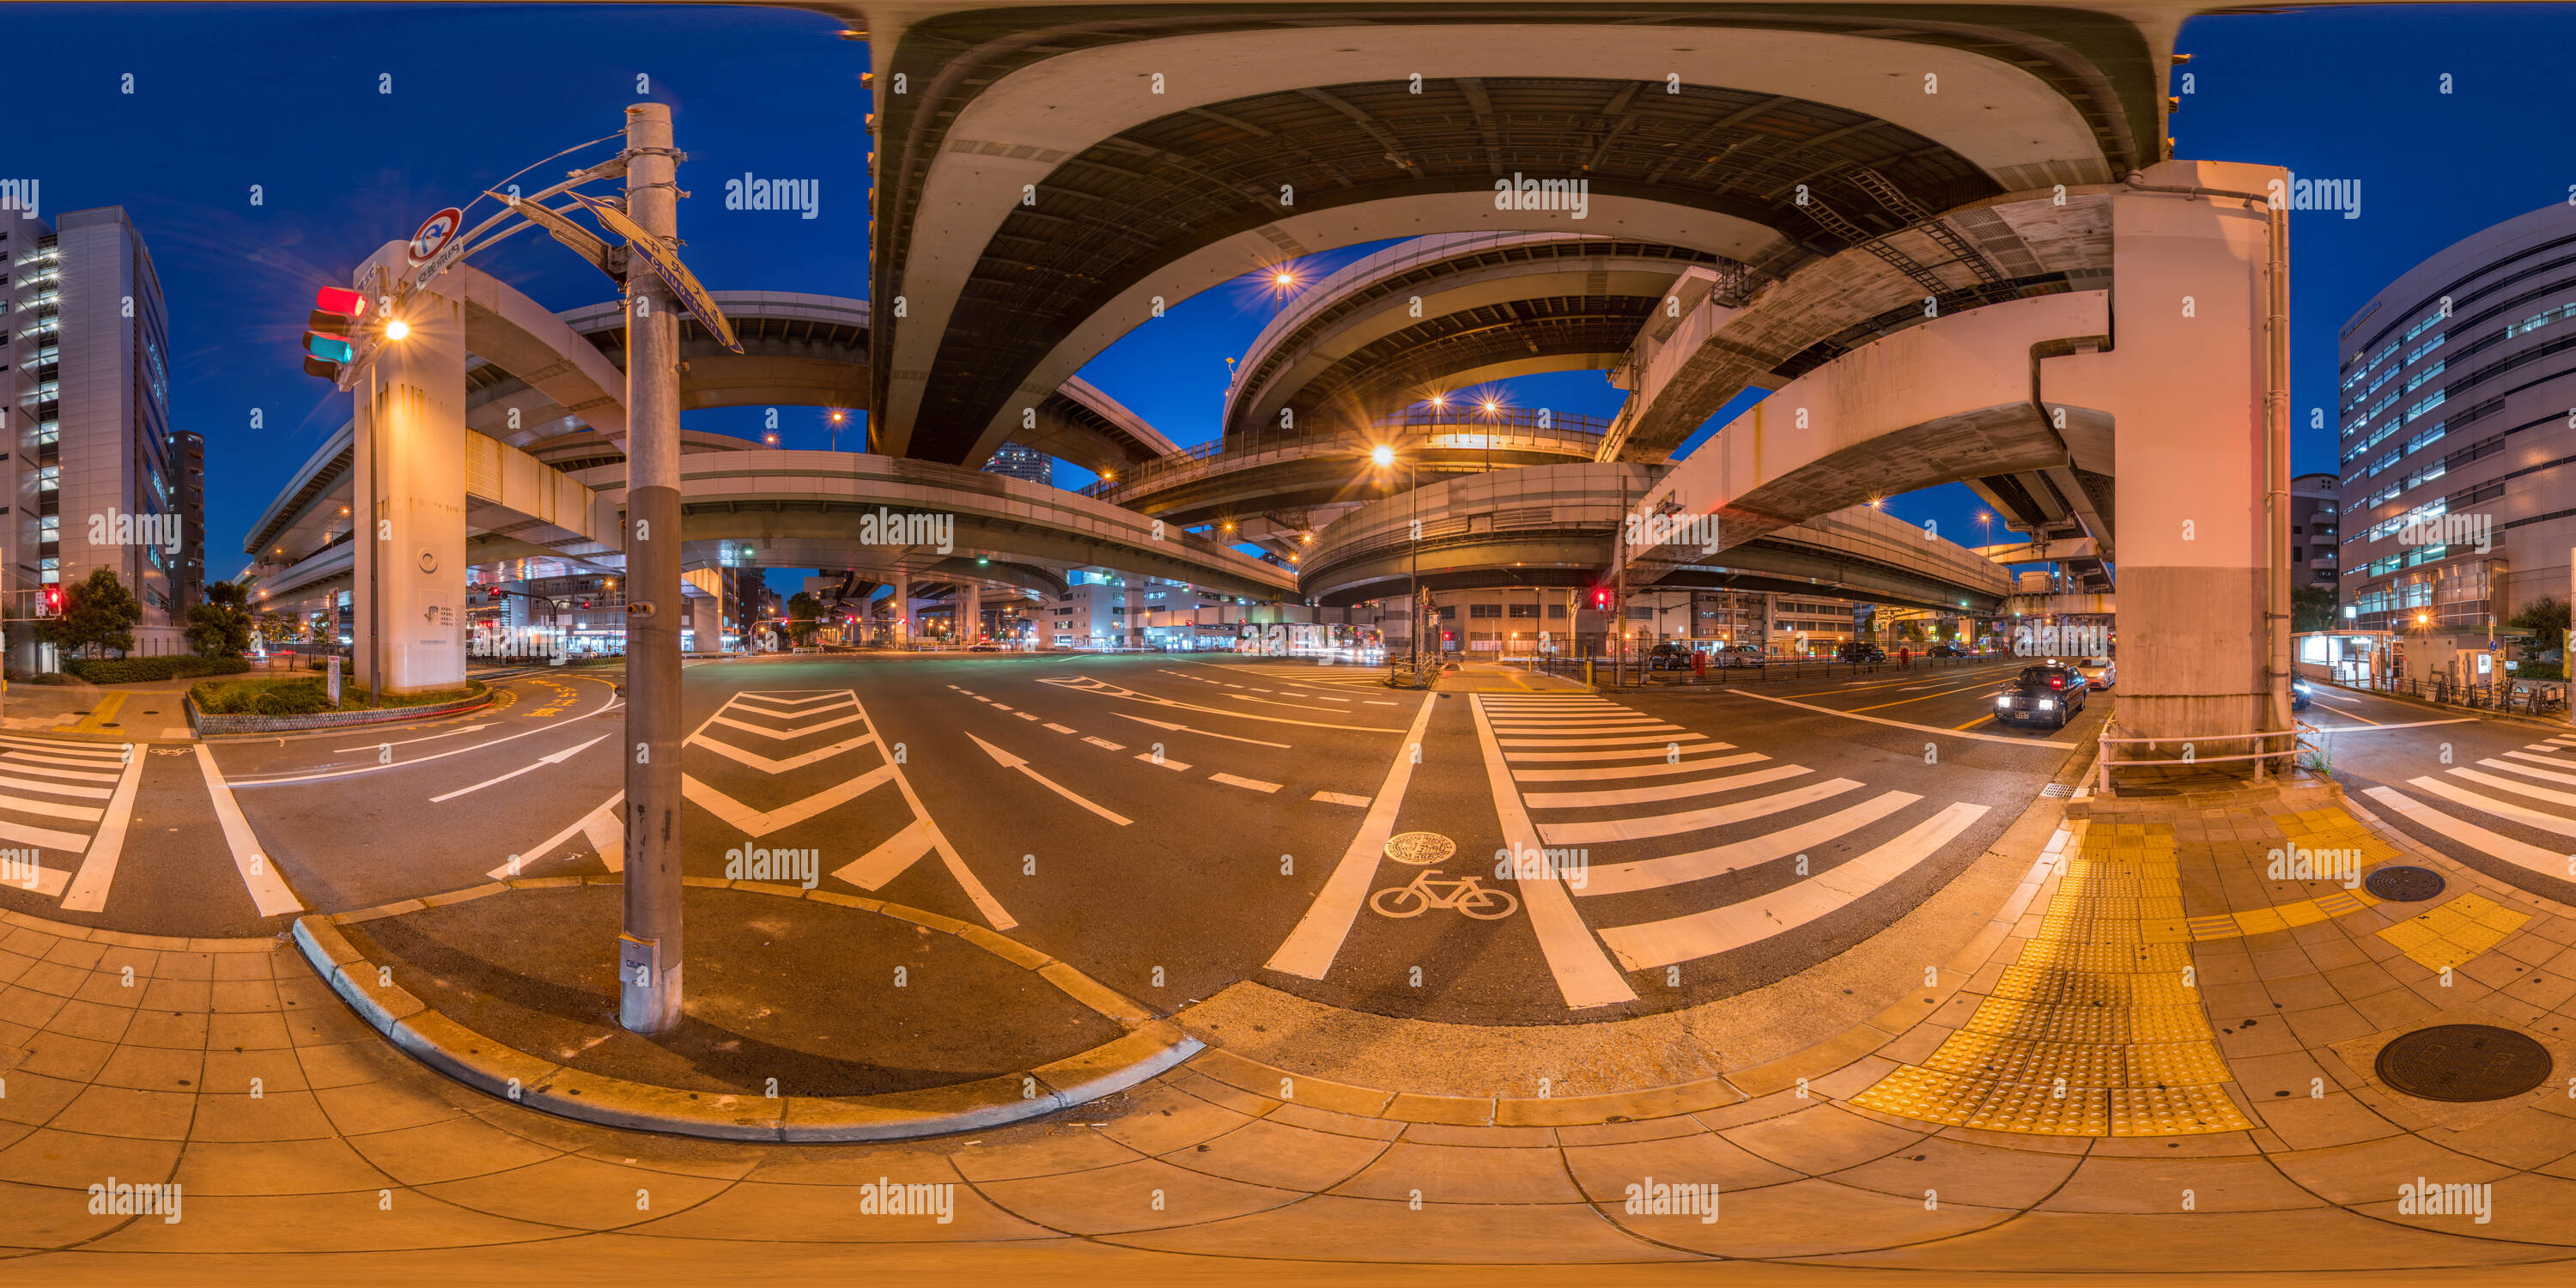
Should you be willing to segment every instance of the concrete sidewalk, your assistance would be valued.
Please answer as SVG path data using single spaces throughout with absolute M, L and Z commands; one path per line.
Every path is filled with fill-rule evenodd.
M 2506 889 L 2376 828 L 2328 789 L 2073 803 L 1947 963 L 1902 952 L 1897 1001 L 1867 1022 L 1783 1056 L 1713 1049 L 1707 1077 L 1586 1097 L 1550 1095 L 1538 1066 L 1468 1089 L 1370 1073 L 1405 1068 L 1401 1053 L 1350 1043 L 1323 1068 L 1301 1058 L 1329 1033 L 1284 1034 L 1205 1054 L 1128 1092 L 1030 1123 L 899 1145 L 708 1142 L 574 1123 L 450 1082 L 377 1036 L 284 941 L 157 941 L 0 914 L 0 1237 L 29 1281 L 222 1275 L 345 1282 L 389 1270 L 440 1280 L 645 1271 L 686 1279 L 739 1277 L 846 1280 L 859 1254 L 872 1270 L 1167 1280 L 1376 1282 L 1368 1267 L 1472 1267 L 1480 1282 L 1565 1282 L 1483 1267 L 1616 1265 L 1622 1282 L 1706 1282 L 1711 1258 L 1750 1282 L 1829 1267 L 1930 1272 L 1949 1280 L 2037 1271 L 2058 1282 L 2105 1266 L 2194 1277 L 2367 1270 L 2437 1271 L 2446 1282 L 2560 1282 L 2576 1249 L 2576 1106 L 2565 1081 L 2576 1069 L 2576 911 Z M 2498 1100 L 2444 1102 L 2394 1090 L 2379 1059 L 2392 1037 L 2456 1022 L 2530 1035 L 2554 1061 L 2535 1086 Z M 2339 883 L 2272 880 L 2271 852 L 2292 847 L 2433 868 L 2446 887 L 2422 902 L 2388 903 Z M 88 1186 L 109 1180 L 182 1185 L 184 1219 L 90 1214 Z M 1400 1042 L 1458 1026 L 1415 1025 L 1374 1035 Z M 1694 1210 L 1707 1185 L 1723 1196 L 1713 1219 Z
M 101 686 L 81 682 L 59 685 L 11 681 L 5 699 L 0 699 L 0 730 L 85 741 L 192 741 L 195 737 L 185 715 L 184 698 L 199 677 Z

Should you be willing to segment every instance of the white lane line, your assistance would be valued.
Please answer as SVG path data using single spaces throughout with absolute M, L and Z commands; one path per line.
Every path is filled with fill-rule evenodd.
M 1272 716 L 1238 710 L 1202 706 L 1154 696 L 1114 685 L 1085 676 L 1077 682 L 1057 686 L 1075 692 L 1082 692 L 1156 706 L 1219 715 L 1227 718 L 1356 732 L 1387 734 L 1399 732 L 1391 728 L 1343 725 Z
M 1372 798 L 1367 796 L 1318 790 L 1310 799 L 1318 802 L 1366 808 L 1372 804 Z
M 1212 773 L 1209 778 L 1213 781 L 1265 793 L 1274 793 L 1280 789 L 1281 784 L 1240 777 L 1226 773 Z
M 1806 880 L 1753 899 L 1661 921 L 1603 929 L 1602 937 L 1630 971 L 1667 966 L 1741 948 L 1811 923 L 1879 889 L 1927 859 L 1989 811 L 1988 806 L 1959 801 L 1887 843 Z
M 1026 759 L 999 748 L 971 734 L 966 735 L 1003 767 L 1014 769 L 1066 799 L 1113 823 L 1123 826 L 1131 824 L 1132 820 L 1095 803 L 1037 772 Z
M 200 741 L 194 749 L 219 824 L 238 871 L 260 916 L 276 916 L 303 911 L 305 904 L 291 891 L 264 851 L 216 763 L 210 748 Z
M 1518 782 L 1622 781 L 1702 771 L 1756 762 L 1769 759 L 1765 753 L 1745 752 L 1732 755 L 1638 765 L 1605 766 L 1581 769 L 1515 770 L 1512 777 Z
M 921 819 L 916 819 L 857 860 L 831 873 L 836 878 L 872 892 L 899 875 L 932 850 L 934 845 L 932 832 Z
M 60 905 L 68 911 L 97 911 L 103 908 L 117 869 L 146 757 L 134 754 L 125 765 L 102 824 L 88 844 L 87 852 Z M 54 842 L 56 848 L 80 849 L 80 842 L 75 838 L 69 846 Z
M 93 743 L 78 743 L 57 739 L 35 739 L 19 737 L 0 736 L 0 746 L 37 750 L 63 757 L 83 757 L 118 762 L 123 753 L 122 746 Z
M 1388 700 L 1362 700 L 1364 704 L 1373 705 L 1383 705 L 1396 706 L 1401 704 Z
M 517 777 L 552 764 L 560 764 L 612 735 L 603 734 L 581 744 L 547 755 L 524 767 L 473 785 L 430 798 L 431 803 L 441 803 Z
M 760 837 L 801 822 L 867 792 L 894 777 L 894 767 L 890 761 L 826 790 L 772 810 L 760 812 L 687 774 L 683 774 L 683 796 L 749 836 Z
M 1285 708 L 1333 713 L 1338 709 L 1300 703 L 1283 702 L 1272 699 L 1252 697 L 1240 694 L 1224 695 L 1234 700 L 1246 701 Z
M 1753 693 L 1740 688 L 1720 689 L 1721 693 L 1785 705 L 1829 716 L 1912 730 L 1946 738 L 1960 738 L 2028 747 L 2040 747 L 2069 750 L 2079 747 L 2078 743 L 1975 733 L 1935 726 L 1854 713 L 1773 696 Z
M 1188 763 L 1175 760 L 1165 757 L 1158 757 L 1150 753 L 1138 753 L 1134 758 L 1143 762 L 1178 771 L 1185 771 L 1193 767 Z
M 1654 734 L 1627 736 L 1603 737 L 1500 739 L 1500 745 L 1504 747 L 1546 748 L 1592 748 L 1643 744 L 1687 742 L 1704 739 L 1704 735 L 1692 731 L 1676 734 Z
M 588 826 L 592 818 L 605 814 L 615 817 L 623 799 L 622 789 L 602 804 L 550 837 L 488 872 L 487 877 L 494 880 L 506 880 L 521 876 L 528 865 L 553 857 L 553 852 L 565 844 L 577 833 L 589 834 Z M 612 863 L 612 869 L 622 866 L 622 843 L 618 857 Z
M 0 794 L 0 809 L 83 822 L 98 822 L 104 815 L 104 807 L 69 805 Z
M 1015 716 L 1026 721 L 1036 722 L 1040 721 L 1040 717 L 1024 711 L 1014 712 Z
M 2558 816 L 2462 789 L 2432 777 L 2418 777 L 2408 781 L 2410 786 L 2490 814 L 2514 820 L 2537 829 L 2568 836 L 2576 836 L 2576 824 Z M 2567 861 L 2562 858 L 2559 865 L 2562 871 Z
M 1873 823 L 1923 798 L 1910 792 L 1893 791 L 1808 822 L 1733 843 L 1640 861 L 1594 866 L 1578 896 L 1597 896 L 1660 888 L 1719 875 L 1796 854 Z
M 2500 860 L 2547 876 L 2566 879 L 2567 855 L 2531 845 L 2497 833 L 2426 806 L 2388 787 L 2371 787 L 2362 793 L 2425 829 Z
M 2456 767 L 2450 770 L 2453 775 L 2489 786 L 2517 793 L 2564 806 L 2576 806 L 2576 794 L 2502 778 L 2463 767 Z
M 1544 872 L 1514 878 L 1531 926 L 1566 1006 L 1577 1010 L 1635 1000 L 1637 996 L 1620 975 L 1575 909 L 1564 878 Z M 1506 842 L 1515 854 L 1537 852 L 1541 847 L 1536 832 L 1509 777 L 1507 768 L 1481 700 L 1470 699 L 1489 787 Z
M 1124 746 L 1104 739 L 1092 736 L 1084 736 L 1081 741 L 1114 752 L 1124 750 Z
M 12 772 L 75 780 L 113 783 L 120 775 L 113 772 L 104 773 L 70 769 L 41 767 L 47 762 L 40 762 L 32 757 L 21 760 L 22 753 L 0 753 L 0 767 L 5 767 Z M 70 763 L 115 763 L 79 761 Z
M 469 746 L 393 762 L 389 765 L 369 764 L 347 769 L 273 777 L 238 778 L 229 781 L 235 791 L 248 787 L 259 787 L 321 781 L 411 767 L 462 754 L 469 754 L 522 738 L 560 731 L 562 725 L 549 725 L 499 737 Z
M 1514 764 L 1549 762 L 1583 762 L 1638 759 L 1669 756 L 1675 740 L 1659 740 L 1666 742 L 1667 746 L 1644 746 L 1615 750 L 1551 752 L 1520 751 L 1507 753 L 1507 759 Z M 1696 741 L 1678 748 L 1685 755 L 1734 749 L 1735 744 L 1713 741 Z
M 2355 726 L 2330 726 L 2320 729 L 2324 733 L 2373 732 L 2420 728 L 2476 722 L 2475 716 L 2445 719 L 2398 723 L 2379 723 Z
M 994 709 L 1002 711 L 1011 711 L 1016 709 L 1009 705 L 996 702 L 991 703 Z
M 1539 830 L 1548 845 L 1578 845 L 1623 840 L 1636 840 L 1709 829 L 1804 806 L 1864 786 L 1855 780 L 1836 778 L 1774 795 L 1693 811 L 1621 819 L 1542 825 Z
M 407 745 L 498 727 L 492 723 L 478 723 L 433 735 L 396 741 L 371 743 L 365 745 L 330 749 L 333 754 L 378 750 L 383 747 Z
M 1074 729 L 1060 724 L 1052 723 L 1047 723 L 1042 726 L 1051 731 L 1069 735 L 1076 733 Z
M 1381 785 L 1355 835 L 1310 906 L 1265 966 L 1270 970 L 1316 980 L 1324 979 L 1345 941 L 1377 871 L 1409 783 L 1415 750 L 1420 746 L 1438 695 L 1425 691 L 1404 740 L 1398 746 Z
M 857 713 L 795 728 L 782 730 L 753 724 L 720 714 L 712 717 L 709 723 L 723 725 L 753 733 L 777 741 L 787 741 L 837 727 L 862 721 L 865 717 Z
M 1280 749 L 1291 749 L 1289 744 L 1277 743 L 1202 730 L 1180 724 L 1158 721 L 1126 713 L 1111 713 L 1120 717 L 1169 731 L 1188 732 L 1203 736 Z
M 863 735 L 783 759 L 772 759 L 727 742 L 693 733 L 683 744 L 703 748 L 773 776 L 787 773 L 807 765 L 868 745 L 873 735 Z
M 1562 809 L 1619 806 L 1688 798 L 1744 789 L 1812 773 L 1811 769 L 1802 765 L 1784 765 L 1739 774 L 1723 775 L 1711 778 L 1639 787 L 1569 792 L 1545 792 L 1525 793 L 1525 803 L 1532 808 Z

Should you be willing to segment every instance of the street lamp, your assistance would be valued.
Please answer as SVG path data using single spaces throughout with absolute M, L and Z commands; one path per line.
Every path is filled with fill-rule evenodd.
M 1411 511 L 1408 590 L 1409 650 L 1411 671 L 1419 677 L 1424 614 L 1419 599 L 1418 573 L 1420 528 L 1419 519 L 1419 463 L 1411 460 L 1413 476 Z M 1396 458 L 1391 445 L 1379 444 L 1371 449 L 1371 462 L 1379 469 L 1391 468 Z

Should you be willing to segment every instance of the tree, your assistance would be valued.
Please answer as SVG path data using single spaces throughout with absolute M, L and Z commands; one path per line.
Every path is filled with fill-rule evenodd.
M 789 599 L 786 608 L 787 624 L 791 637 L 798 643 L 811 643 L 817 629 L 821 608 L 819 600 L 810 593 L 799 591 Z
M 187 639 L 198 656 L 210 658 L 242 656 L 251 648 L 253 618 L 247 609 L 248 589 L 236 582 L 215 582 L 207 585 L 204 591 L 206 602 L 190 607 Z
M 2337 606 L 2336 595 L 2332 590 L 2309 587 L 2294 587 L 2291 592 L 2292 628 L 2294 632 L 2319 632 L 2334 630 Z
M 2524 648 L 2525 656 L 2537 659 L 2562 650 L 2571 619 L 2570 604 L 2553 597 L 2545 596 L 2528 602 L 2505 621 L 2504 625 L 2533 632 Z
M 1898 640 L 1908 643 L 1922 643 L 1928 638 L 1929 632 L 1923 619 L 1913 618 L 1899 623 L 1896 632 Z
M 39 622 L 39 637 L 74 655 L 91 646 L 116 650 L 121 657 L 136 644 L 130 629 L 142 619 L 140 604 L 111 567 L 94 568 L 85 580 L 65 586 L 62 615 Z

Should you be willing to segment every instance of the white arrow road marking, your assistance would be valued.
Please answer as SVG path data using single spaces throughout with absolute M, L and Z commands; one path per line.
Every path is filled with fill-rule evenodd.
M 612 858 L 603 850 L 612 871 L 622 870 L 622 824 L 618 810 L 624 795 L 621 790 L 595 809 L 549 838 L 521 854 L 518 869 L 506 862 L 486 874 L 492 880 L 504 880 L 521 876 L 528 866 L 549 858 L 578 831 L 597 845 L 598 834 L 591 831 L 592 820 L 604 816 L 608 817 L 621 840 Z
M 89 841 L 86 854 L 60 906 L 69 911 L 97 911 L 103 908 L 121 857 L 121 852 L 147 756 L 135 754 L 125 764 L 103 822 L 93 839 Z M 37 843 L 69 850 L 81 849 L 80 838 L 59 833 L 45 833 L 53 839 Z
M 1003 750 L 969 733 L 967 736 L 1002 766 L 1014 769 L 1065 798 L 1118 825 L 1129 825 L 1132 820 L 1107 809 L 1066 788 L 1034 770 L 1025 759 Z
M 1268 969 L 1312 979 L 1324 979 L 1346 938 L 1377 871 L 1409 783 L 1412 762 L 1411 749 L 1419 746 L 1432 712 L 1435 694 L 1425 691 L 1404 742 L 1399 745 L 1380 788 L 1355 836 L 1304 916 L 1266 964 Z
M 260 916 L 275 916 L 304 911 L 305 906 L 283 880 L 275 865 L 264 853 L 254 832 L 216 764 L 210 748 L 201 742 L 194 750 L 223 833 L 238 870 Z
M 331 749 L 333 754 L 376 750 L 385 746 L 399 746 L 484 730 L 497 726 L 489 723 L 480 723 L 465 726 L 438 734 L 417 738 L 386 742 L 371 743 L 366 745 Z
M 514 778 L 552 764 L 559 764 L 606 739 L 611 735 L 603 734 L 581 744 L 544 756 L 527 766 L 461 789 L 430 798 L 431 803 L 441 803 Z
M 1124 713 L 1111 713 L 1127 719 L 1169 731 L 1188 732 L 1204 736 L 1281 749 L 1290 749 L 1290 745 L 1210 732 L 1175 723 L 1162 722 Z

